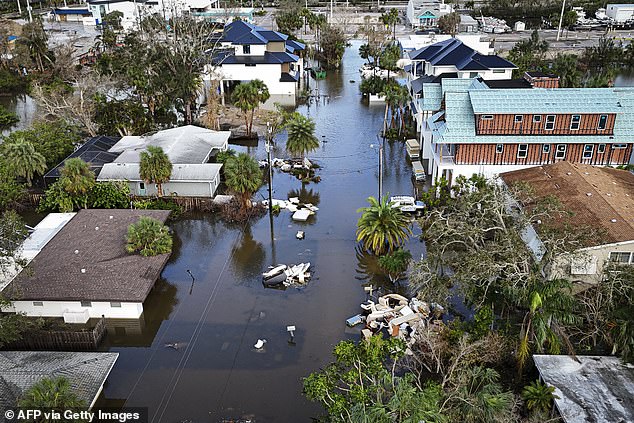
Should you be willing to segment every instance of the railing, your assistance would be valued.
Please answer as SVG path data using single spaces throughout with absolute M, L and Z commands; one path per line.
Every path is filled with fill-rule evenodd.
M 105 318 L 101 318 L 97 323 L 94 328 L 86 330 L 40 330 L 24 333 L 23 338 L 4 347 L 4 349 L 28 350 L 47 351 L 45 350 L 60 351 L 92 351 L 97 350 L 106 333 L 106 329 Z

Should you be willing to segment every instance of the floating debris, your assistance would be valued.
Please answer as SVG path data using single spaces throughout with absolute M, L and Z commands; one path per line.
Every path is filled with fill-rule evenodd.
M 254 346 L 255 348 L 259 350 L 263 348 L 264 344 L 268 342 L 267 341 L 266 339 L 258 339 Z
M 305 238 L 305 234 L 304 231 L 298 231 L 297 230 L 296 237 L 298 240 L 302 240 Z
M 271 267 L 269 271 L 262 273 L 264 286 L 275 286 L 283 284 L 284 286 L 297 285 L 303 285 L 310 279 L 311 275 L 308 271 L 310 267 L 311 263 L 299 263 L 301 264 L 287 266 L 282 264 L 274 267 Z

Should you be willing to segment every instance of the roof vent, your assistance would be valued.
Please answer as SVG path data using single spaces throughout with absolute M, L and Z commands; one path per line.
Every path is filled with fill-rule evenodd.
M 617 219 L 611 219 L 612 224 L 613 223 L 616 223 L 617 221 Z
M 589 192 L 585 194 L 588 196 L 592 196 L 592 194 L 593 193 Z
M 74 254 L 77 254 L 75 255 L 79 254 L 79 250 L 75 249 L 77 250 L 74 250 Z
M 611 197 L 613 195 L 610 193 L 606 193 L 607 196 Z
M 86 273 L 86 269 L 84 268 L 82 268 L 81 271 L 81 273 Z
M 110 214 L 109 219 L 112 220 L 113 218 L 112 214 L 111 216 Z
M 99 230 L 99 227 L 97 226 L 96 225 L 95 230 Z
M 569 176 L 571 175 L 571 172 L 569 172 L 565 173 Z

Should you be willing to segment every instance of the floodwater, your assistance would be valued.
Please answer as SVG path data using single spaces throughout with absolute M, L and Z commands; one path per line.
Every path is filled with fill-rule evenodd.
M 364 206 L 369 195 L 377 195 L 378 165 L 377 134 L 381 126 L 384 107 L 364 104 L 358 91 L 360 59 L 357 53 L 359 42 L 346 50 L 343 70 L 329 73 L 327 80 L 320 81 L 319 93 L 329 96 L 327 102 L 298 108 L 316 120 L 316 135 L 322 142 L 321 148 L 308 156 L 319 164 L 320 183 L 304 185 L 292 176 L 276 171 L 273 178 L 274 198 L 283 199 L 294 196 L 317 205 L 321 209 L 305 223 L 292 222 L 290 213 L 284 210 L 271 222 L 268 215 L 247 225 L 228 225 L 213 215 L 202 213 L 181 218 L 172 224 L 175 234 L 175 250 L 146 304 L 142 321 L 111 321 L 104 349 L 120 353 L 98 405 L 149 407 L 150 422 L 219 421 L 231 419 L 251 419 L 256 422 L 307 422 L 321 413 L 321 408 L 302 396 L 302 378 L 330 363 L 332 347 L 342 339 L 360 339 L 359 330 L 346 328 L 344 320 L 360 311 L 359 304 L 367 297 L 362 287 L 367 284 L 390 286 L 383 277 L 373 275 L 374 261 L 356 249 L 355 234 L 358 208 Z M 385 144 L 384 192 L 412 195 L 414 189 L 403 143 Z M 265 289 L 259 275 L 271 264 L 308 262 L 312 264 L 313 279 L 303 288 Z M 260 160 L 267 156 L 261 141 L 258 146 L 233 146 L 237 151 L 248 151 Z M 425 246 L 414 236 L 407 247 L 419 258 Z M 275 155 L 284 158 L 284 140 L 279 140 Z M 294 343 L 289 343 L 288 325 L 296 326 Z M 259 352 L 253 346 L 258 339 L 267 339 L 265 347 Z M 267 189 L 264 185 L 256 196 L 257 201 L 267 197 Z M 298 229 L 306 232 L 306 238 L 300 241 L 294 237 Z M 177 348 L 165 347 L 176 342 Z

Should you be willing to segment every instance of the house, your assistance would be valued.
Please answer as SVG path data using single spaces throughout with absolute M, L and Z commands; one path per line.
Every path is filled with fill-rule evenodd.
M 207 68 L 204 78 L 208 80 L 212 79 L 220 81 L 220 89 L 223 94 L 226 87 L 240 82 L 258 79 L 264 81 L 271 95 L 287 95 L 294 96 L 298 90 L 303 69 L 303 61 L 299 55 L 305 48 L 304 44 L 292 40 L 286 35 L 276 31 L 269 30 L 241 21 L 235 21 L 225 26 L 223 35 L 220 41 L 221 50 L 215 54 L 212 60 L 212 65 Z
M 251 7 L 221 8 L 215 7 L 202 9 L 196 8 L 192 8 L 191 12 L 192 16 L 199 18 L 199 19 L 214 23 L 227 24 L 236 20 L 240 20 L 249 23 L 254 23 L 254 13 L 255 9 Z
M 98 175 L 104 164 L 112 162 L 119 156 L 119 152 L 110 152 L 109 149 L 113 147 L 121 138 L 119 137 L 101 136 L 97 136 L 89 139 L 72 153 L 61 163 L 44 175 L 44 182 L 47 187 L 51 185 L 57 181 L 61 175 L 60 172 L 66 161 L 71 158 L 79 158 L 88 163 L 93 172 Z
M 479 28 L 479 22 L 469 15 L 461 14 L 460 17 L 460 21 L 456 30 L 460 33 L 471 33 L 478 32 Z
M 19 401 L 29 389 L 42 380 L 62 377 L 68 380 L 72 392 L 91 409 L 94 405 L 102 390 L 107 379 L 120 353 L 104 352 L 58 352 L 36 351 L 0 351 L 0 407 L 5 410 L 16 407 Z
M 634 88 L 599 88 L 543 89 L 491 88 L 481 79 L 466 80 L 445 78 L 433 90 L 423 84 L 422 92 L 429 91 L 429 96 L 422 96 L 426 112 L 415 111 L 428 116 L 433 108 L 441 106 L 438 112 L 433 113 L 421 127 L 422 133 L 422 158 L 428 160 L 428 173 L 434 178 L 443 176 L 451 183 L 459 174 L 469 177 L 475 173 L 490 177 L 505 172 L 564 161 L 605 166 L 615 166 L 628 164 L 632 155 L 634 123 Z
M 558 355 L 533 355 L 533 359 L 538 370 L 540 377 L 546 384 L 555 388 L 554 395 L 554 401 L 556 408 L 564 423 L 611 422 L 634 422 L 634 365 L 626 363 L 617 357 L 610 356 Z
M 431 32 L 427 34 L 409 34 L 397 39 L 401 49 L 403 58 L 408 60 L 407 64 L 412 63 L 409 60 L 409 53 L 439 42 L 448 40 L 454 38 L 458 40 L 467 46 L 480 53 L 486 55 L 494 54 L 494 49 L 491 42 L 486 40 L 483 41 L 481 34 L 457 34 L 453 37 L 448 34 L 436 34 Z
M 606 13 L 608 18 L 612 19 L 615 23 L 622 23 L 634 19 L 634 4 L 608 4 L 606 8 Z
M 502 181 L 509 186 L 520 181 L 528 183 L 534 191 L 533 195 L 537 198 L 555 197 L 571 216 L 552 217 L 552 223 L 556 225 L 569 225 L 580 231 L 586 231 L 589 227 L 597 231 L 596 236 L 589 237 L 584 246 L 572 254 L 558 257 L 549 273 L 549 278 L 563 278 L 577 283 L 581 289 L 585 285 L 598 283 L 602 280 L 604 267 L 609 263 L 624 265 L 634 265 L 634 174 L 628 171 L 563 161 L 552 164 L 534 167 L 499 174 Z
M 83 22 L 87 18 L 91 18 L 92 16 L 89 8 L 85 7 L 59 7 L 53 9 L 50 13 L 51 18 L 56 21 L 61 22 Z
M 408 2 L 406 14 L 407 22 L 412 28 L 417 29 L 433 28 L 436 27 L 440 18 L 445 15 L 453 12 L 453 7 L 449 4 L 445 4 L 444 0 L 409 0 Z
M 219 174 L 222 164 L 207 163 L 218 152 L 227 150 L 230 131 L 216 131 L 190 125 L 186 126 L 164 130 L 146 136 L 125 136 L 108 149 L 108 153 L 116 154 L 116 158 L 103 165 L 97 176 L 97 181 L 122 181 L 127 182 L 133 195 L 142 196 L 157 196 L 158 187 L 154 184 L 149 185 L 140 178 L 140 159 L 141 152 L 146 151 L 148 146 L 161 147 L 168 157 L 173 166 L 172 172 L 169 182 L 162 184 L 163 194 L 196 197 L 213 197 L 219 185 Z
M 23 313 L 28 316 L 63 317 L 66 322 L 84 323 L 91 318 L 139 318 L 143 312 L 143 304 L 171 254 L 144 257 L 138 254 L 129 254 L 125 251 L 127 227 L 144 215 L 165 223 L 170 211 L 158 210 L 142 210 L 84 209 L 59 224 L 53 224 L 53 229 L 44 228 L 44 235 L 34 235 L 39 242 L 38 250 L 25 268 L 1 288 L 2 295 L 11 301 L 11 305 L 1 311 Z M 36 227 L 35 234 L 40 231 Z

